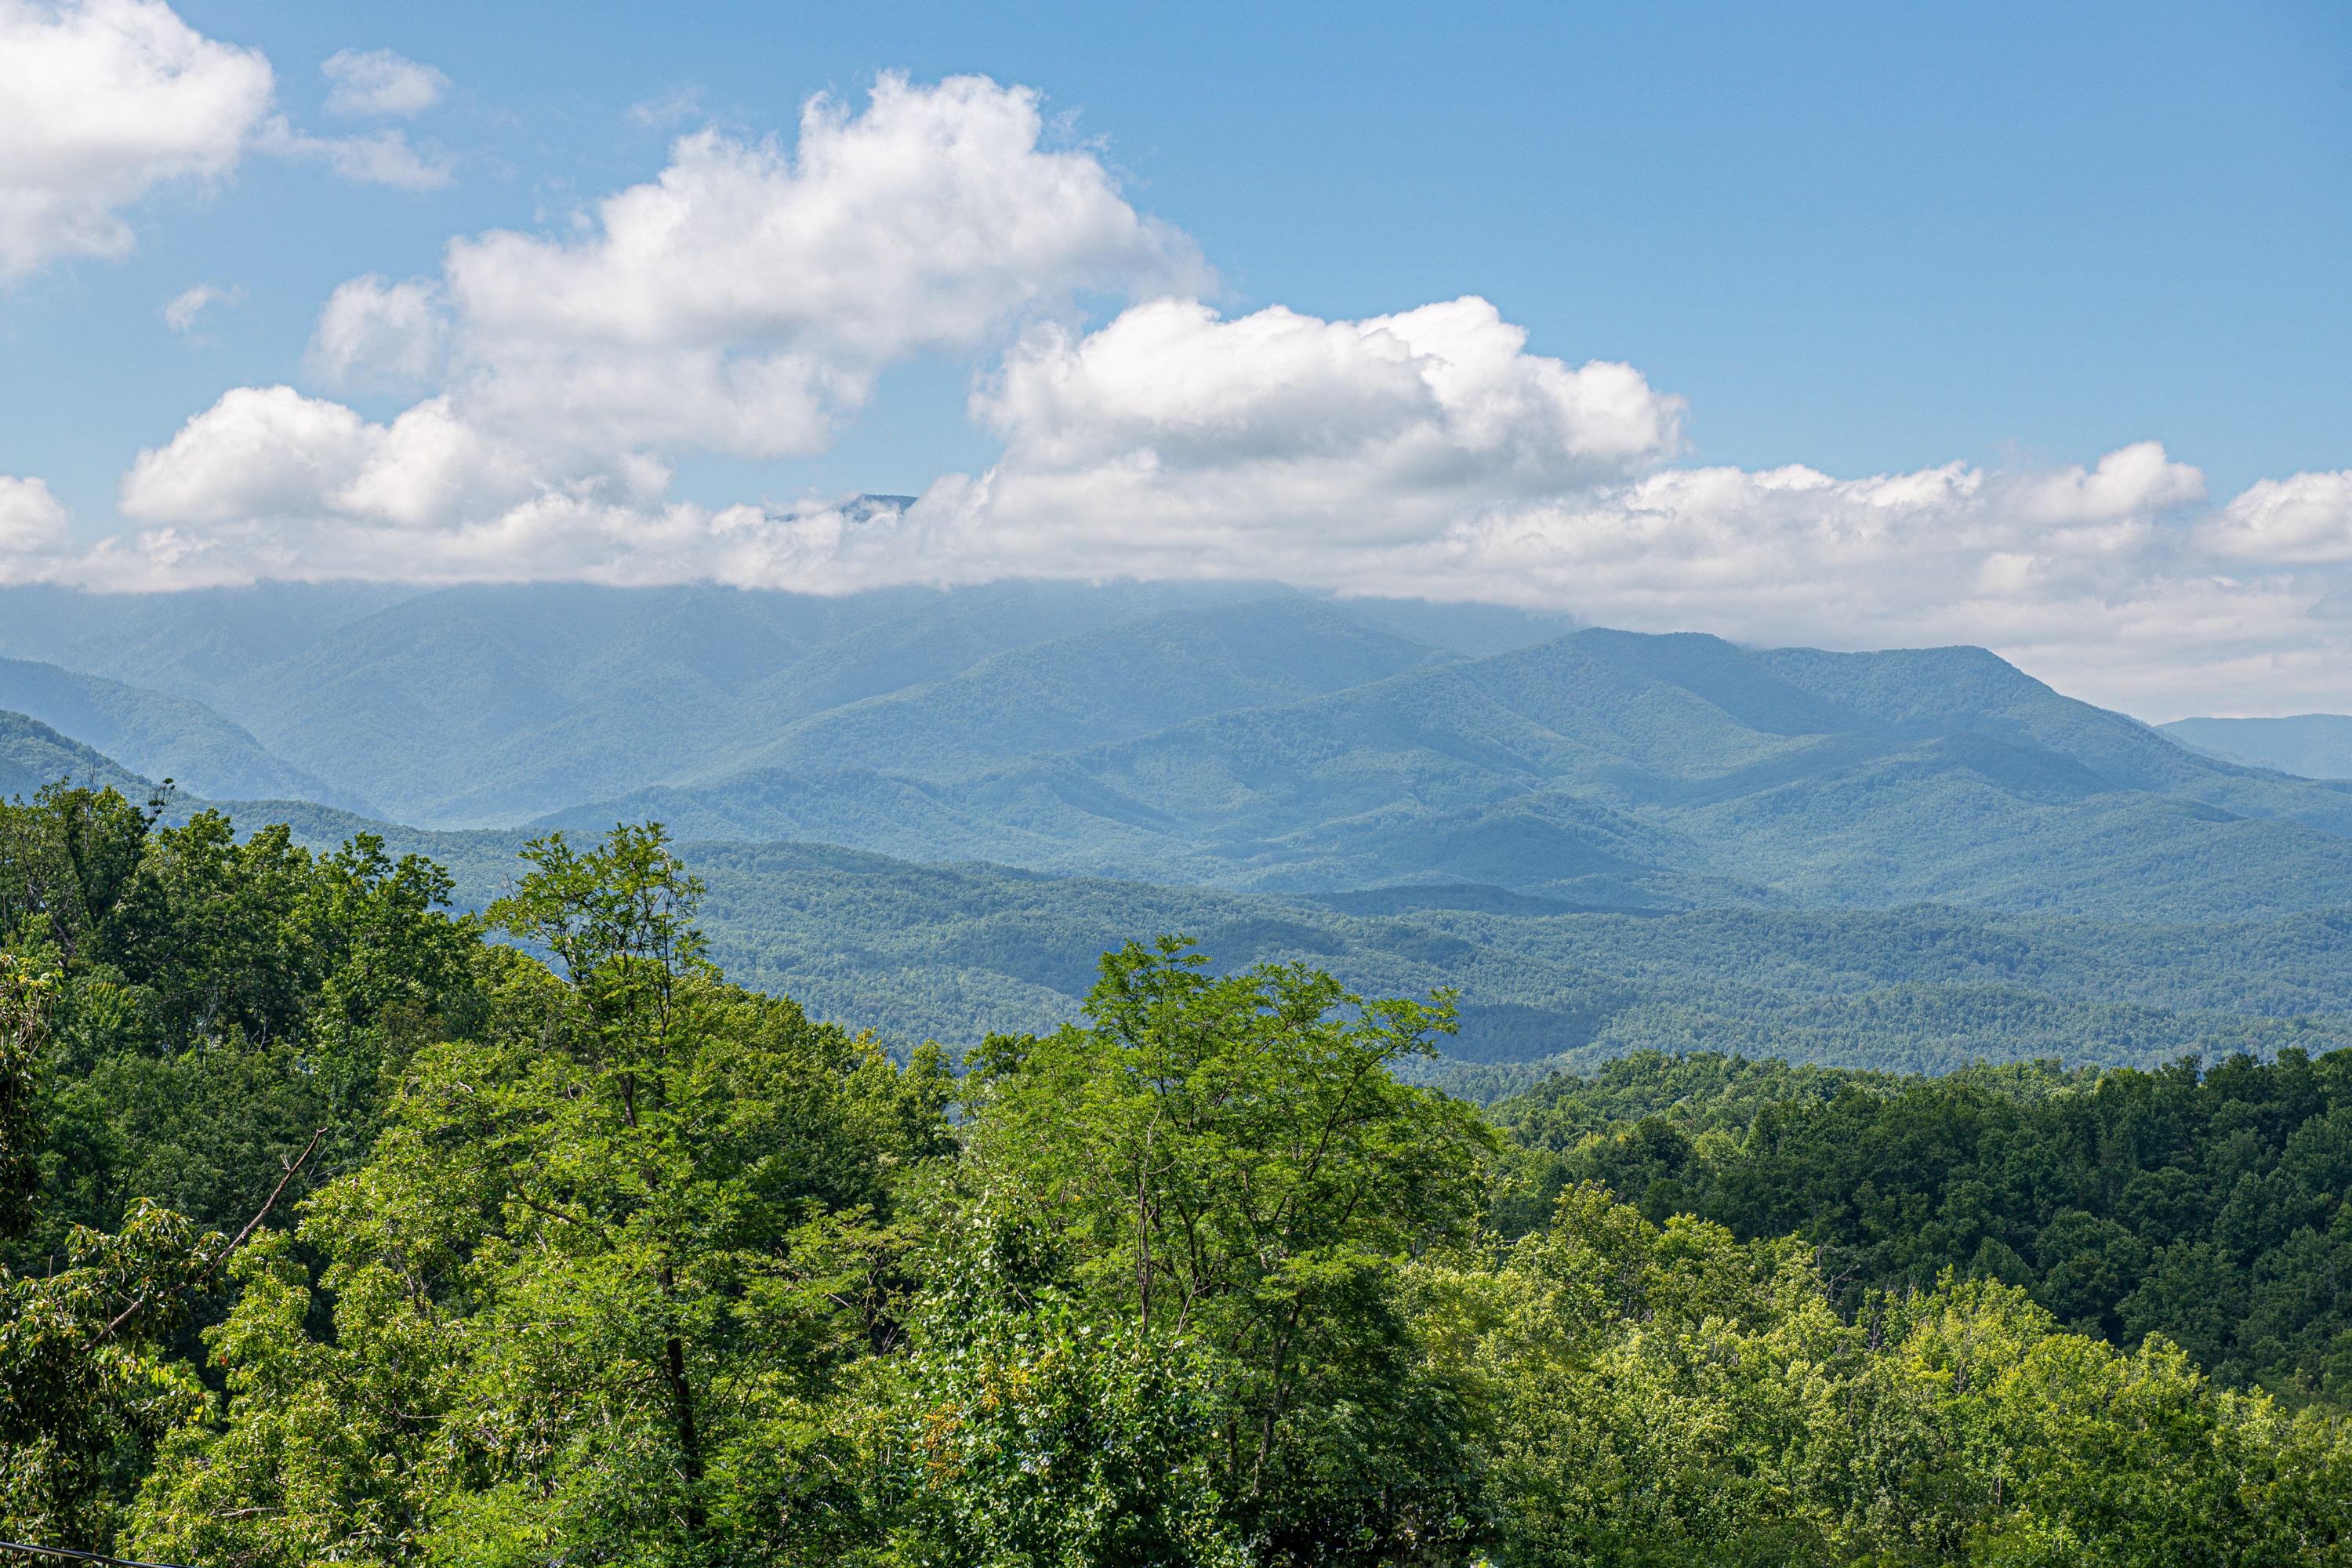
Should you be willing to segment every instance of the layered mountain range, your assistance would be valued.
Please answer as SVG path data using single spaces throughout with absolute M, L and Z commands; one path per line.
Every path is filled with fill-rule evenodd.
M 1365 984 L 1466 987 L 1464 1055 L 1501 1060 L 1727 1038 L 1822 1059 L 1873 1060 L 1871 1016 L 1936 1061 L 2024 1053 L 2130 1057 L 2328 1033 L 2347 1007 L 2332 981 L 2352 900 L 2352 786 L 2235 759 L 2202 730 L 2160 731 L 2066 697 L 1980 648 L 1837 653 L 1606 631 L 1509 607 L 1329 599 L 1263 584 L 1019 584 L 826 597 L 710 588 L 469 587 L 434 591 L 286 584 L 152 598 L 0 590 L 0 794 L 68 776 L 232 802 L 241 823 L 287 819 L 314 843 L 369 826 L 450 862 L 474 900 L 494 893 L 525 834 L 653 817 L 696 847 L 730 966 L 912 1035 L 1066 1012 L 1096 950 L 1125 935 L 1186 928 L 1229 958 L 1316 956 Z M 2059 982 L 2091 953 L 2104 980 Z

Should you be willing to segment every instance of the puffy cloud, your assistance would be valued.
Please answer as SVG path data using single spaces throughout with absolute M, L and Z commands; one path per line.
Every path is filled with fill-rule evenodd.
M 142 452 L 124 479 L 119 503 L 135 520 L 184 525 L 230 522 L 245 525 L 292 524 L 280 562 L 305 554 L 298 540 L 303 527 L 324 519 L 349 518 L 405 530 L 431 529 L 451 522 L 468 509 L 491 514 L 530 495 L 538 479 L 516 455 L 499 448 L 452 416 L 445 399 L 427 400 L 386 425 L 373 424 L 344 405 L 310 397 L 284 385 L 235 389 L 192 420 L 163 447 Z
M 41 479 L 0 476 L 0 581 L 12 582 L 47 574 L 71 545 L 68 515 Z
M 447 164 L 421 155 L 397 129 L 352 137 L 313 137 L 272 112 L 275 76 L 262 53 L 208 38 L 184 22 L 163 0 L 0 0 L 0 284 L 17 279 L 63 257 L 121 257 L 134 241 L 123 211 L 166 181 L 223 178 L 250 152 L 317 163 L 345 180 L 421 191 L 449 183 Z M 380 112 L 412 112 L 443 84 L 437 73 L 384 52 L 362 57 L 347 51 L 329 62 L 337 99 Z
M 214 41 L 191 29 L 161 0 L 79 0 L 64 4 L 0 0 L 0 280 L 20 277 L 57 258 L 121 256 L 133 241 L 121 211 L 165 180 L 218 177 L 232 169 L 271 102 L 272 71 L 260 53 Z
M 355 412 L 340 405 L 302 396 L 289 386 L 234 389 L 184 426 L 166 447 L 142 452 L 123 481 L 120 505 L 131 518 L 200 522 L 303 510 L 354 475 L 365 449 L 365 424 Z
M 601 203 L 597 231 L 581 242 L 497 232 L 450 247 L 449 287 L 462 311 L 485 338 L 667 347 L 793 337 L 876 363 L 919 347 L 970 345 L 1016 310 L 1087 288 L 1132 289 L 1139 279 L 1188 276 L 1199 268 L 1188 241 L 1133 210 L 1098 159 L 1087 151 L 1046 151 L 1037 96 L 979 78 L 956 78 L 929 88 L 885 75 L 863 114 L 824 94 L 804 108 L 795 154 L 707 132 L 680 139 L 660 177 Z
M 2136 520 L 2204 499 L 2204 478 L 2195 468 L 2170 460 L 2159 442 L 2142 441 L 2107 454 L 2090 470 L 2078 466 L 2036 478 L 2022 485 L 2016 499 L 2019 511 L 2036 520 L 2057 523 L 2108 523 Z
M 495 232 L 451 245 L 444 280 L 463 358 L 460 400 L 478 416 L 607 447 L 677 446 L 760 458 L 814 452 L 829 443 L 837 416 L 862 405 L 880 367 L 916 352 L 971 349 L 1024 313 L 1057 309 L 1081 291 L 1140 292 L 1200 277 L 1200 263 L 1184 237 L 1137 213 L 1091 152 L 1047 149 L 1036 95 L 973 77 L 923 87 L 886 75 L 862 114 L 824 95 L 807 104 L 793 153 L 705 132 L 680 139 L 659 178 L 606 198 L 584 238 Z
M 414 279 L 394 285 L 381 275 L 369 274 L 338 286 L 319 318 L 305 361 L 310 373 L 334 386 L 385 387 L 416 384 L 430 379 L 439 367 L 446 331 L 436 288 L 430 280 Z
M 389 49 L 362 50 L 346 48 L 328 58 L 320 68 L 331 85 L 325 105 L 328 112 L 353 116 L 413 116 L 431 108 L 442 99 L 450 85 L 447 77 L 436 68 L 404 58 Z
M 1138 466 L 1117 458 L 1097 469 L 1057 469 L 1047 485 L 1031 482 L 1030 455 L 1015 438 L 999 467 L 974 479 L 953 475 L 933 486 L 905 521 L 934 554 L 973 560 L 976 574 L 1058 569 L 1070 574 L 1266 575 L 1344 591 L 1549 604 L 1608 624 L 1655 627 L 1697 624 L 1765 640 L 1829 623 L 1916 629 L 1930 605 L 2005 595 L 2039 602 L 2128 587 L 2174 551 L 2155 501 L 2095 529 L 2053 524 L 2039 509 L 2063 474 L 1995 474 L 1958 463 L 1913 472 L 1843 480 L 1801 466 L 1754 472 L 1724 467 L 1677 467 L 1524 494 L 1466 483 L 1429 497 L 1398 492 L 1377 465 L 1349 473 L 1285 470 L 1254 454 L 1242 467 L 1265 488 L 1254 500 L 1231 472 L 1214 471 L 1203 488 L 1222 504 L 1202 504 L 1181 477 L 1158 470 L 1159 496 L 1136 480 Z
M 321 313 L 309 355 L 312 371 L 338 386 L 438 380 L 437 394 L 386 426 L 286 387 L 236 389 L 132 467 L 121 489 L 125 513 L 155 525 L 177 561 L 231 557 L 203 543 L 228 523 L 245 549 L 266 525 L 289 542 L 327 522 L 346 543 L 353 520 L 443 528 L 474 563 L 499 538 L 517 549 L 547 539 L 549 524 L 503 531 L 485 526 L 522 500 L 561 497 L 569 507 L 652 506 L 668 481 L 672 454 L 702 450 L 763 458 L 820 451 L 888 363 L 928 350 L 970 349 L 1093 290 L 1139 291 L 1202 276 L 1189 241 L 1135 212 L 1095 153 L 1050 148 L 1035 94 L 971 77 L 925 88 L 886 76 L 862 114 L 822 96 L 807 105 L 794 151 L 703 133 L 680 139 L 659 178 L 606 199 L 581 234 L 551 238 L 502 231 L 453 243 L 441 281 L 360 278 L 339 288 Z M 332 558 L 316 540 L 288 544 L 298 559 Z M 418 573 L 436 570 L 411 540 L 400 555 Z M 540 569 L 520 556 L 505 571 Z
M 1122 546 L 1183 552 L 1255 535 L 1315 549 L 1414 538 L 1496 504 L 1557 494 L 1577 484 L 1658 462 L 1678 448 L 1682 400 L 1656 394 L 1631 366 L 1596 362 L 1579 368 L 1525 353 L 1526 333 L 1475 297 L 1364 321 L 1328 321 L 1276 308 L 1228 321 L 1192 300 L 1165 300 L 1137 307 L 1085 338 L 1047 328 L 1018 345 L 994 384 L 975 397 L 975 412 L 1006 437 L 1007 452 L 991 479 L 991 509 L 1024 528 L 1085 533 L 1117 517 Z
M 2221 554 L 2243 561 L 2288 564 L 2352 562 L 2352 469 L 2299 473 L 2284 479 L 2263 479 L 2232 500 L 2205 531 L 2206 542 Z

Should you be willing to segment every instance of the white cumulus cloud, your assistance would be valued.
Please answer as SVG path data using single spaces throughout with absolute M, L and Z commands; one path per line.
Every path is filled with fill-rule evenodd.
M 464 366 L 464 403 L 487 419 L 542 426 L 608 447 L 673 444 L 758 458 L 813 452 L 829 443 L 837 416 L 862 405 L 880 367 L 919 351 L 970 349 L 1024 312 L 1055 310 L 1083 290 L 1132 293 L 1200 276 L 1199 261 L 1182 237 L 1137 213 L 1091 152 L 1050 149 L 1035 94 L 971 77 L 925 87 L 884 76 L 862 114 L 824 95 L 806 106 L 793 151 L 707 132 L 679 139 L 661 176 L 604 200 L 584 238 L 496 232 L 451 245 L 444 281 Z
M 66 568 L 72 545 L 68 515 L 41 479 L 0 476 L 0 584 L 43 580 L 58 575 Z
M 1177 556 L 1223 546 L 1328 549 L 1425 536 L 1458 518 L 1660 462 L 1678 450 L 1682 399 L 1656 393 L 1631 366 L 1600 362 L 1578 367 L 1525 352 L 1526 334 L 1483 300 L 1469 298 L 1362 321 L 1328 321 L 1276 308 L 1227 321 L 1194 300 L 1169 299 L 1140 305 L 1085 337 L 1051 327 L 1034 333 L 1013 351 L 1000 376 L 975 397 L 975 413 L 1005 437 L 1006 453 L 989 480 L 992 511 L 1026 530 L 1085 536 L 1116 517 L 1120 549 Z
M 248 152 L 319 163 L 345 180 L 421 191 L 449 183 L 447 163 L 421 153 L 398 129 L 341 138 L 311 136 L 273 111 L 275 74 L 261 52 L 209 38 L 188 25 L 163 0 L 0 0 L 0 283 L 12 282 L 63 258 L 121 258 L 134 243 L 125 211 L 168 181 L 215 182 L 232 173 Z M 370 112 L 411 112 L 396 105 L 418 102 L 418 72 L 439 75 L 393 56 L 337 57 L 351 68 L 338 84 L 380 105 Z
M 339 386 L 426 381 L 438 391 L 387 426 L 285 387 L 236 389 L 135 464 L 122 485 L 124 511 L 169 533 L 175 559 L 190 559 L 206 526 L 274 524 L 289 539 L 314 522 L 343 529 L 354 519 L 473 529 L 528 495 L 603 505 L 645 505 L 667 483 L 673 454 L 702 451 L 765 458 L 821 451 L 888 363 L 928 350 L 971 350 L 1095 290 L 1130 294 L 1202 279 L 1202 264 L 1184 237 L 1136 213 L 1093 152 L 1052 148 L 1035 94 L 971 77 L 923 87 L 885 76 L 862 113 L 824 96 L 810 101 L 793 150 L 702 133 L 680 139 L 659 178 L 609 197 L 583 233 L 552 237 L 500 231 L 452 244 L 443 278 L 394 284 L 372 274 L 340 287 L 323 310 L 309 352 L 312 372 Z M 506 534 L 517 549 L 547 537 L 544 526 Z M 403 557 L 426 572 L 411 540 Z M 504 571 L 537 570 L 520 555 Z
M 392 283 L 381 275 L 372 274 L 347 281 L 335 289 L 317 321 L 305 361 L 311 374 L 334 386 L 385 387 L 408 385 L 428 381 L 439 368 L 446 330 L 436 286 L 427 279 Z
M 260 53 L 205 38 L 158 0 L 86 0 L 65 4 L 0 0 L 0 282 L 24 275 L 52 260 L 73 256 L 117 257 L 130 250 L 133 234 L 121 214 L 158 184 L 170 180 L 216 178 L 231 171 L 271 102 L 272 73 Z
M 2242 561 L 2284 564 L 2352 563 L 2352 469 L 2297 473 L 2286 479 L 2262 480 L 2231 501 L 2206 531 L 2206 540 L 2220 554 Z
M 414 116 L 438 103 L 451 84 L 439 69 L 404 58 L 389 49 L 361 50 L 346 48 L 324 60 L 320 68 L 331 84 L 325 106 L 330 113 L 357 116 Z

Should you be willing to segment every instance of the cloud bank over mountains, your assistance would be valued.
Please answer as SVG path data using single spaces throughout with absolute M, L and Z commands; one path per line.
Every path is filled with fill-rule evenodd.
M 120 486 L 126 532 L 83 547 L 37 477 L 0 481 L 0 577 L 153 588 L 277 577 L 724 583 L 820 591 L 1030 575 L 1279 577 L 1306 586 L 1556 605 L 1600 624 L 1848 646 L 1981 641 L 2074 690 L 2137 708 L 2352 702 L 2352 470 L 2284 475 L 2224 497 L 2151 439 L 2054 471 L 1994 471 L 1956 463 L 1909 473 L 1837 477 L 1794 466 L 1753 472 L 1693 461 L 1684 401 L 1624 363 L 1553 357 L 1475 295 L 1354 321 L 1219 308 L 1216 278 L 1188 236 L 1139 210 L 1098 151 L 1071 139 L 1031 89 L 967 76 L 928 85 L 886 75 L 863 103 L 812 99 L 790 144 L 702 129 L 677 139 L 662 171 L 544 234 L 499 230 L 451 238 L 436 274 L 354 277 L 332 291 L 289 384 L 233 387 L 139 453 Z M 0 0 L 0 78 L 40 79 L 41 127 L 0 148 L 0 269 L 17 276 L 61 257 L 118 255 L 132 242 L 126 211 L 160 182 L 221 178 L 251 151 L 320 158 L 354 177 L 413 185 L 437 176 L 396 132 L 309 139 L 274 114 L 268 62 L 195 34 L 162 5 L 114 0 L 54 8 Z M 872 405 L 886 370 L 922 355 L 971 365 L 970 416 L 1003 444 L 983 472 L 943 474 L 903 510 L 846 500 L 710 507 L 674 494 L 677 463 L 704 454 L 758 460 L 819 455 Z M 432 108 L 447 80 L 396 55 L 344 51 L 327 62 L 332 111 L 399 118 Z M 373 417 L 359 405 L 389 395 L 406 405 Z

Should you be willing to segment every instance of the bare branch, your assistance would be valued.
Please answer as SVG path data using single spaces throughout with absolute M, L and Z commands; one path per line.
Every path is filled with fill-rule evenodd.
M 285 1165 L 285 1173 L 257 1213 L 228 1243 L 187 1282 L 191 1288 L 205 1282 L 231 1255 L 246 1244 L 270 1212 L 289 1184 L 307 1163 L 327 1128 L 315 1129 L 298 1159 Z M 108 1323 L 97 1339 L 103 1342 L 152 1299 L 152 1292 L 144 1292 Z

